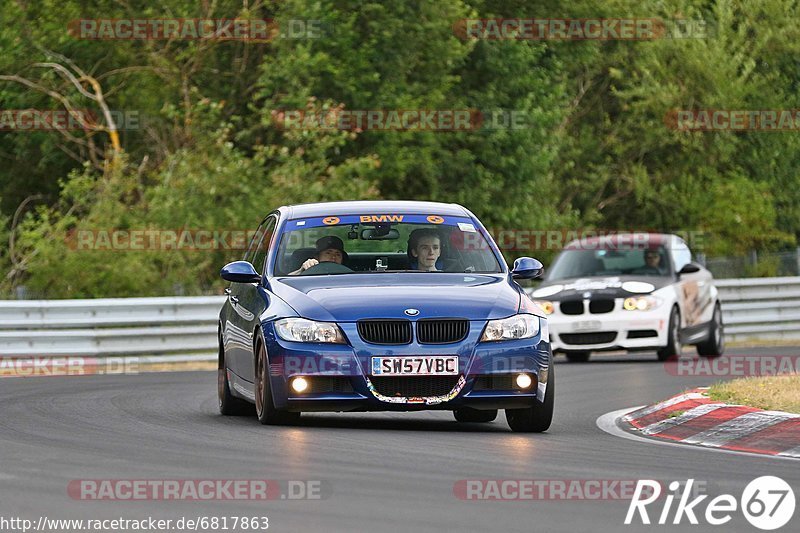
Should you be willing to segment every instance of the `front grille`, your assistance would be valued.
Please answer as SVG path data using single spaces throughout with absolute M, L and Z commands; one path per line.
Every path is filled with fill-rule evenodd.
M 560 309 L 562 313 L 569 315 L 578 315 L 583 314 L 584 310 L 584 305 L 582 300 L 568 300 L 560 302 Z
M 452 376 L 373 376 L 369 378 L 378 392 L 383 395 L 392 397 L 396 396 L 401 397 L 423 397 L 440 396 L 448 394 L 457 384 L 459 376 L 454 375 Z
M 310 385 L 307 393 L 312 394 L 335 393 L 350 393 L 354 392 L 350 378 L 346 376 L 313 376 L 306 378 Z
M 594 332 L 590 333 L 566 333 L 560 334 L 560 337 L 563 342 L 567 344 L 578 345 L 588 345 L 609 343 L 615 340 L 617 333 L 615 332 Z
M 417 339 L 420 344 L 438 344 L 455 343 L 462 340 L 466 337 L 469 330 L 469 321 L 462 319 L 425 319 L 417 322 Z
M 595 300 L 591 300 L 589 304 L 589 309 L 590 313 L 596 314 L 607 313 L 613 311 L 615 303 L 614 299 L 599 299 Z
M 412 339 L 412 329 L 411 322 L 407 320 L 388 320 L 379 319 L 375 320 L 363 320 L 357 322 L 357 328 L 360 336 L 365 342 L 375 344 L 396 345 L 409 344 Z
M 658 335 L 657 331 L 653 330 L 633 330 L 628 332 L 627 337 L 628 339 L 649 338 L 653 337 L 657 337 Z
M 492 375 L 483 375 L 477 376 L 475 383 L 472 390 L 474 391 L 495 390 L 501 390 L 503 391 L 514 390 L 513 378 L 513 374 L 496 374 Z

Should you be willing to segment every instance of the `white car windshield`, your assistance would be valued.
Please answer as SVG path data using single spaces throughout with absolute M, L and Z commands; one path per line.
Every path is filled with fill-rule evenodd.
M 628 275 L 653 276 L 665 276 L 670 275 L 666 251 L 662 246 L 644 249 L 610 250 L 605 249 L 595 250 L 565 250 L 557 258 L 548 273 L 547 280 L 603 276 Z

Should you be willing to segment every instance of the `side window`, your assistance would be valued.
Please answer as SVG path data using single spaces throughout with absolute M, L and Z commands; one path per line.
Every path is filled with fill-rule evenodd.
M 682 240 L 678 239 L 672 242 L 672 255 L 673 265 L 677 274 L 683 267 L 692 260 L 691 253 L 687 245 Z
M 255 233 L 254 233 L 247 250 L 242 260 L 248 262 L 253 263 L 253 256 L 254 257 L 257 245 L 259 244 L 263 236 L 265 226 L 268 222 L 268 220 L 264 220 L 259 226 Z
M 264 274 L 265 262 L 269 250 L 269 246 L 277 223 L 277 216 L 271 215 L 261 226 L 262 231 L 259 242 L 255 248 L 252 263 L 257 272 Z

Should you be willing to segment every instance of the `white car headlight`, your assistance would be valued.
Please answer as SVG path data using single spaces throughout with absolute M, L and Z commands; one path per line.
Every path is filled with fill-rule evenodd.
M 323 322 L 319 322 L 301 318 L 288 318 L 275 321 L 275 329 L 277 334 L 281 339 L 289 341 L 300 342 L 335 343 L 344 343 L 345 341 L 340 329 L 335 323 Z
M 652 296 L 641 296 L 639 297 L 632 297 L 626 298 L 623 302 L 623 309 L 630 311 L 647 311 L 657 307 L 663 302 L 660 299 Z
M 518 314 L 508 318 L 489 321 L 480 340 L 483 341 L 492 341 L 513 340 L 530 338 L 536 336 L 540 330 L 540 321 L 537 316 L 528 314 Z

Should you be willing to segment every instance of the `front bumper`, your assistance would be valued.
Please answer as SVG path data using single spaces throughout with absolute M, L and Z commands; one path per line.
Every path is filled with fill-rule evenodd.
M 620 299 L 610 313 L 567 315 L 557 311 L 548 316 L 553 352 L 579 351 L 642 350 L 654 349 L 666 346 L 668 337 L 670 305 L 663 305 L 651 311 L 629 311 L 622 309 Z
M 348 341 L 348 345 L 296 343 L 282 340 L 276 336 L 271 322 L 263 323 L 270 368 L 270 383 L 276 408 L 292 411 L 410 411 L 434 409 L 451 410 L 462 407 L 485 409 L 525 408 L 544 399 L 548 378 L 547 370 L 552 358 L 546 327 L 537 337 L 525 340 L 484 343 L 478 342 L 486 321 L 471 321 L 469 335 L 461 342 L 443 345 L 410 344 L 399 346 L 373 345 L 361 341 L 355 323 L 339 323 Z M 389 394 L 377 386 L 370 370 L 372 356 L 428 356 L 433 355 L 458 355 L 458 376 L 452 376 L 452 388 L 448 386 L 433 395 L 424 396 Z M 303 375 L 312 385 L 308 392 L 298 393 L 289 388 L 290 379 Z M 534 382 L 529 389 L 522 390 L 515 386 L 512 378 L 520 373 L 530 374 Z M 333 384 L 326 390 L 320 390 L 314 385 L 322 382 Z M 425 380 L 421 375 L 407 379 Z

